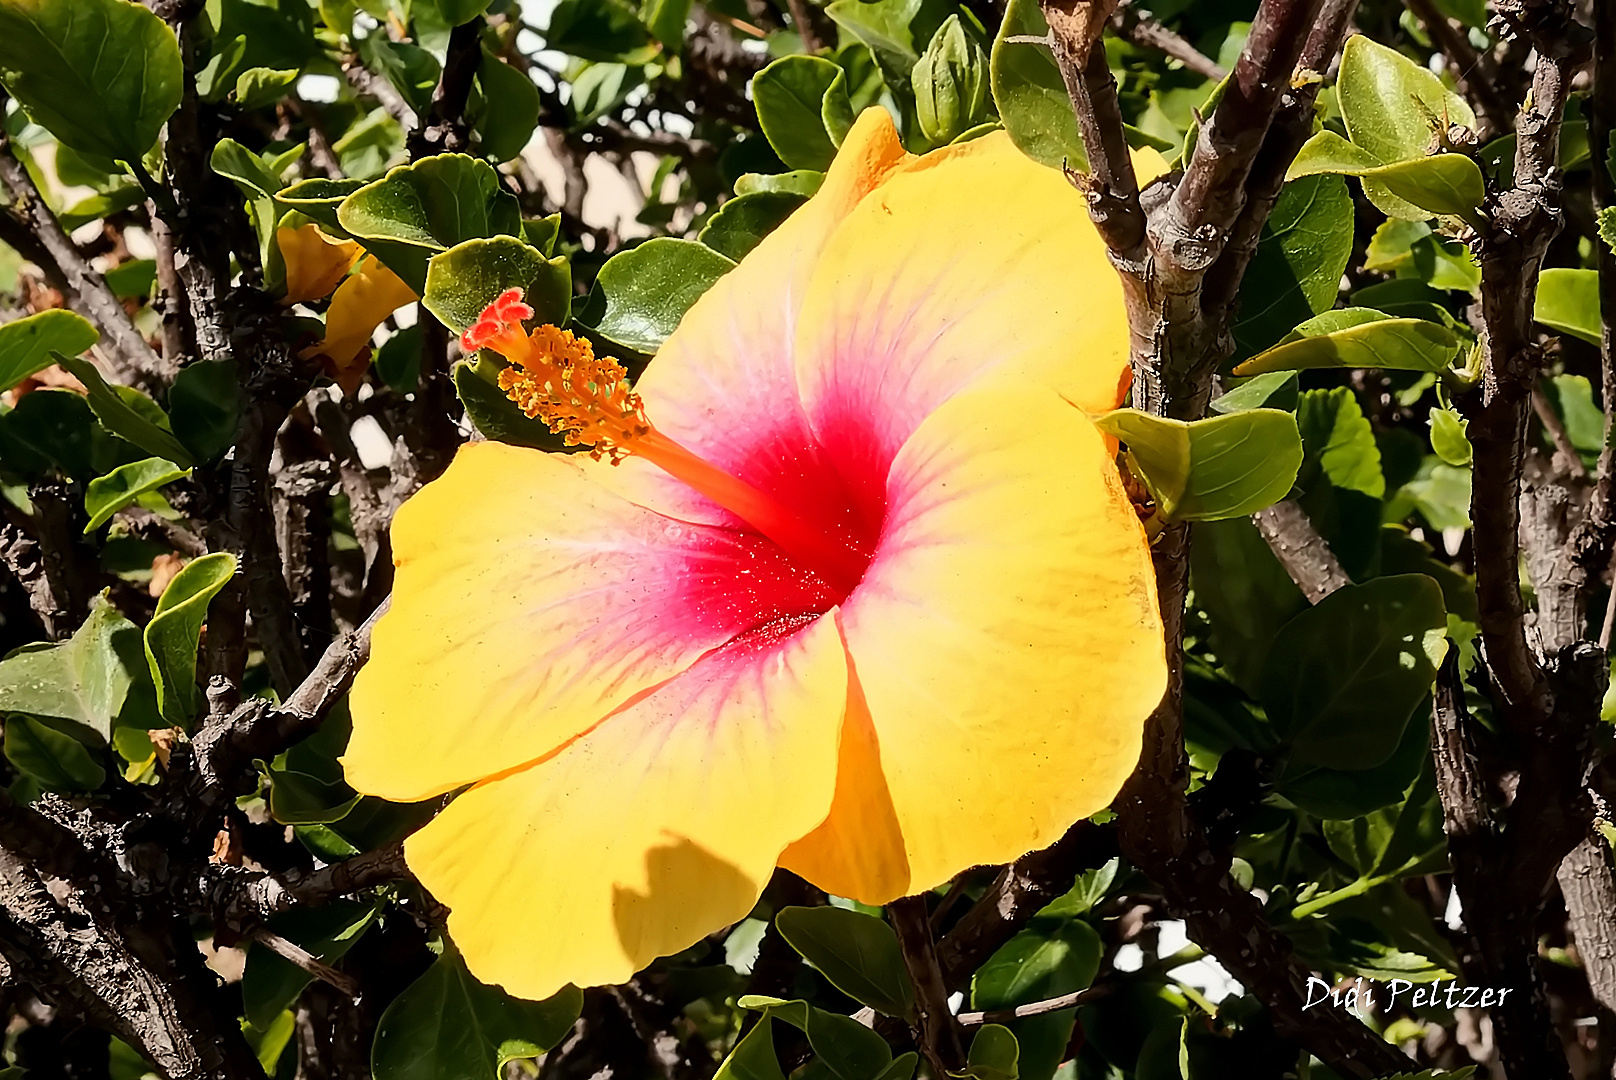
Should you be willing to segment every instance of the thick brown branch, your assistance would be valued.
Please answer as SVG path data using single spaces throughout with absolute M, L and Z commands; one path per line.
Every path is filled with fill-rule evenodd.
M 947 1005 L 948 992 L 931 929 L 925 895 L 901 898 L 888 905 L 888 914 L 898 938 L 906 968 L 915 991 L 916 1018 L 914 1027 L 917 1045 L 937 1076 L 955 1075 L 963 1068 L 965 1057 L 958 1027 Z
M 1257 528 L 1289 575 L 1311 602 L 1316 603 L 1325 596 L 1351 582 L 1327 542 L 1317 531 L 1298 502 L 1287 499 L 1252 515 Z

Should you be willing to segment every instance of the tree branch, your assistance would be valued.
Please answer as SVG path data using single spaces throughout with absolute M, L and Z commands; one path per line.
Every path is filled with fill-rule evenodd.
M 947 1005 L 948 992 L 931 929 L 925 896 L 902 897 L 888 905 L 888 914 L 898 938 L 906 968 L 915 991 L 916 1020 L 914 1027 L 917 1045 L 937 1076 L 952 1076 L 964 1068 L 965 1056 L 958 1027 Z
M 1295 500 L 1287 499 L 1254 514 L 1253 521 L 1281 564 L 1311 603 L 1316 603 L 1335 590 L 1352 583 L 1328 543 L 1317 531 L 1303 509 Z

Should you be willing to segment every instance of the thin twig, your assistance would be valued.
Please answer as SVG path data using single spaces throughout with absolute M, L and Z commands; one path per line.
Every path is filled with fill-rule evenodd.
M 948 993 L 931 928 L 925 896 L 911 896 L 894 901 L 887 908 L 915 994 L 916 1018 L 914 1028 L 918 1046 L 937 1076 L 955 1075 L 963 1067 L 965 1059 L 959 1029 L 947 1007 Z
M 1317 531 L 1303 509 L 1295 500 L 1286 499 L 1252 515 L 1257 528 L 1289 575 L 1313 604 L 1332 592 L 1351 583 L 1328 543 Z
M 1187 69 L 1214 82 L 1221 82 L 1229 74 L 1221 65 L 1198 50 L 1187 40 L 1165 26 L 1147 11 L 1138 10 L 1130 0 L 1124 0 L 1111 17 L 1110 24 L 1117 35 L 1139 46 L 1154 49 L 1179 62 Z
M 991 1023 L 1005 1024 L 1015 1020 L 1074 1008 L 1112 993 L 1114 989 L 1111 985 L 1101 985 L 1004 1010 L 961 1012 L 955 1017 L 959 1025 L 968 1027 Z
M 311 975 L 333 986 L 350 998 L 359 997 L 359 985 L 354 979 L 338 971 L 295 943 L 261 926 L 252 931 L 250 935 L 252 939 Z

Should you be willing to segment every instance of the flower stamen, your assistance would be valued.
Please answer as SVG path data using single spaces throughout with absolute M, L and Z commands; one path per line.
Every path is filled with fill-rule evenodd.
M 839 538 L 826 534 L 757 488 L 702 459 L 656 429 L 646 417 L 640 397 L 629 389 L 626 370 L 611 357 L 596 357 L 590 343 L 554 326 L 543 325 L 528 333 L 521 324 L 535 315 L 523 301 L 521 289 L 510 289 L 489 305 L 461 340 L 467 353 L 485 347 L 501 353 L 512 365 L 499 373 L 498 386 L 531 418 L 541 419 L 570 446 L 588 447 L 592 457 L 617 463 L 630 453 L 644 458 L 750 524 L 834 585 L 850 590 L 860 580 L 869 559 Z

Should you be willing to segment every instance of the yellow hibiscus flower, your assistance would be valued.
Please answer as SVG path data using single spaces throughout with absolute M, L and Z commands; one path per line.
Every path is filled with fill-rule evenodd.
M 1001 133 L 918 157 L 904 153 L 883 111 L 861 116 L 817 194 L 696 302 L 631 393 L 619 368 L 564 331 L 521 328 L 528 309 L 508 295 L 467 338 L 509 356 L 508 393 L 596 455 L 561 455 L 484 441 L 463 448 L 447 472 L 402 507 L 393 525 L 396 589 L 352 694 L 353 735 L 343 763 L 356 790 L 400 801 L 468 788 L 405 846 L 409 866 L 450 910 L 449 930 L 474 975 L 522 997 L 545 998 L 566 984 L 611 984 L 747 915 L 777 865 L 837 894 L 878 905 L 1052 842 L 1074 821 L 1106 806 L 1137 761 L 1143 722 L 1163 693 L 1167 671 L 1147 541 L 1114 465 L 1115 447 L 1088 418 L 1119 405 L 1129 378 L 1121 288 L 1077 195 L 1060 174 L 1027 161 Z

